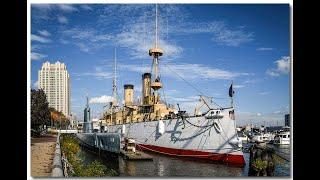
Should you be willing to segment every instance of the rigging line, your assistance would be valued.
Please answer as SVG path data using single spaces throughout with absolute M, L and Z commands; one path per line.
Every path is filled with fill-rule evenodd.
M 167 67 L 168 67 L 169 70 L 173 72 L 177 75 L 190 86 L 193 88 L 202 95 L 205 96 L 210 97 L 208 96 L 203 93 L 197 88 L 190 83 L 186 80 L 180 75 L 175 71 L 172 70 L 167 63 L 161 62 Z M 211 102 L 213 103 L 219 107 L 222 108 L 222 107 L 213 101 Z

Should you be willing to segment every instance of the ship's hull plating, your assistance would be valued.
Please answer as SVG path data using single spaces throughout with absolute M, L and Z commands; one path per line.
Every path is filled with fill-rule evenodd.
M 237 136 L 235 121 L 228 116 L 229 109 L 224 109 L 221 113 L 225 116 L 220 119 L 206 119 L 205 116 L 197 117 L 190 117 L 183 121 L 182 119 L 174 119 L 162 120 L 164 125 L 164 132 L 161 133 L 159 126 L 159 121 L 154 121 L 140 122 L 121 125 L 115 125 L 106 127 L 108 132 L 115 132 L 122 133 L 124 137 L 135 139 L 136 143 L 138 149 L 150 151 L 173 156 L 184 157 L 198 158 L 238 165 L 244 165 L 245 161 L 241 149 L 241 142 Z

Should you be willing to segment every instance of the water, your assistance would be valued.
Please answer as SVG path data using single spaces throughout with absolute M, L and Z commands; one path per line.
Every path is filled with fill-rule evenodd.
M 94 160 L 98 160 L 102 162 L 106 166 L 115 170 L 119 173 L 119 176 L 177 176 L 200 177 L 206 177 L 241 176 L 248 176 L 249 153 L 243 153 L 246 161 L 246 167 L 235 167 L 229 166 L 222 164 L 217 164 L 193 160 L 183 159 L 161 155 L 153 153 L 145 152 L 153 157 L 153 161 L 149 160 L 139 161 L 133 161 L 125 160 L 120 156 L 116 156 L 110 157 L 110 154 L 105 153 L 100 156 L 96 153 L 84 149 L 85 153 L 84 154 L 86 163 L 90 162 Z M 283 160 L 279 158 L 280 160 L 276 165 L 275 176 L 290 176 L 290 162 Z M 275 148 L 275 150 L 281 152 L 283 157 L 290 159 L 290 146 L 281 146 L 269 145 Z

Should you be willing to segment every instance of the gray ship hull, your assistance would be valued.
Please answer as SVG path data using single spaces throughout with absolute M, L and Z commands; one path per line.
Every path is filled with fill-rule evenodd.
M 230 115 L 230 111 L 233 111 L 233 107 L 220 110 L 219 117 L 210 116 L 190 117 L 183 120 L 181 118 L 175 119 L 169 119 L 154 121 L 150 121 L 108 126 L 107 128 L 107 132 L 112 132 L 121 133 L 124 138 L 131 138 L 135 140 L 138 149 L 150 151 L 173 156 L 187 157 L 207 159 L 214 161 L 218 161 L 233 164 L 244 165 L 245 163 L 241 149 L 242 146 L 241 141 L 237 136 L 235 120 Z

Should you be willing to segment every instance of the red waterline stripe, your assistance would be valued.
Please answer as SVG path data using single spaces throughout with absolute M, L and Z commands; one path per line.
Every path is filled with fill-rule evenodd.
M 214 161 L 243 166 L 245 165 L 245 161 L 243 155 L 239 155 L 229 154 L 224 153 L 224 154 L 199 151 L 191 150 L 187 150 L 170 148 L 157 146 L 142 144 L 135 144 L 137 145 L 137 149 L 141 150 L 145 150 L 154 152 L 171 156 L 185 157 L 189 157 L 202 159 L 206 159 Z

